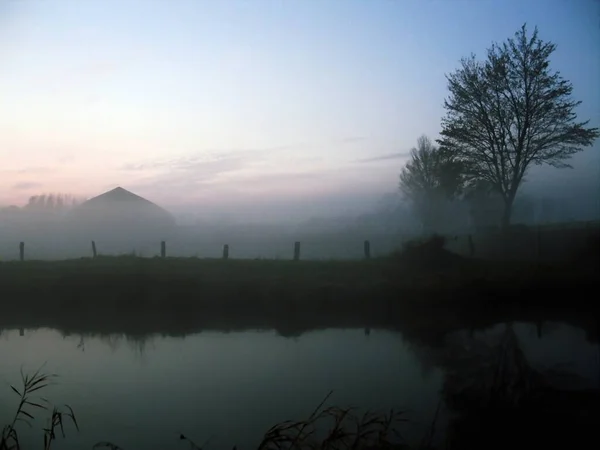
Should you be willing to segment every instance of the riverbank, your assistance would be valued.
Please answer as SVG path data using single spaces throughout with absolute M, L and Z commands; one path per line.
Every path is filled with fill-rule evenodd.
M 126 333 L 134 335 L 157 333 L 176 334 L 212 330 L 274 329 L 285 335 L 296 335 L 311 329 L 362 327 L 396 329 L 431 339 L 460 328 L 483 328 L 504 320 L 559 320 L 573 323 L 588 330 L 592 339 L 597 339 L 597 318 L 590 300 L 598 289 L 598 267 L 593 264 L 568 263 L 557 265 L 476 261 L 445 253 L 432 259 L 393 257 L 360 261 L 213 260 L 190 258 L 163 258 L 107 257 L 49 262 L 33 261 L 0 263 L 0 327 L 51 327 L 71 332 Z

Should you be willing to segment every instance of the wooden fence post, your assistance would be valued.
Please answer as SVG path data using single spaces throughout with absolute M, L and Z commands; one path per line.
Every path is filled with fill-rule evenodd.
M 475 249 L 473 239 L 471 234 L 468 235 L 468 239 L 469 251 L 470 257 L 474 257 L 475 253 Z
M 96 245 L 95 241 L 92 240 L 91 242 L 93 258 L 96 258 L 97 256 L 97 252 Z
M 364 255 L 365 259 L 370 259 L 371 254 L 370 249 L 370 242 L 369 240 L 365 240 L 364 243 Z
M 294 260 L 297 261 L 300 259 L 300 242 L 298 241 L 296 241 L 294 245 Z
M 25 244 L 24 242 L 20 242 L 19 246 L 20 256 L 20 261 L 24 261 L 25 255 Z
M 222 259 L 227 260 L 229 256 L 229 245 L 227 244 L 226 243 L 223 247 Z
M 161 257 L 164 258 L 166 257 L 166 243 L 165 241 L 161 241 Z

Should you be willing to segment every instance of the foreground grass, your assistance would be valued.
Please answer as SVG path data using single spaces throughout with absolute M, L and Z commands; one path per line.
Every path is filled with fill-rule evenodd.
M 415 290 L 421 293 L 442 290 L 471 288 L 474 281 L 485 283 L 494 288 L 505 287 L 507 282 L 516 287 L 537 285 L 542 282 L 568 283 L 588 280 L 598 271 L 596 266 L 566 264 L 540 264 L 524 262 L 494 262 L 456 257 L 450 261 L 444 261 L 439 264 L 433 261 L 424 266 L 417 261 L 400 261 L 393 257 L 359 261 L 289 261 L 267 260 L 230 260 L 187 258 L 145 258 L 128 256 L 51 261 L 0 262 L 0 280 L 2 293 L 22 297 L 43 292 L 54 296 L 76 289 L 79 295 L 95 295 L 99 287 L 131 293 L 143 292 L 159 297 L 163 294 L 177 294 L 192 297 L 208 293 L 218 299 L 240 293 L 247 297 L 258 294 L 267 297 L 281 294 L 277 290 L 285 287 L 285 293 L 298 297 L 307 293 L 314 294 L 315 289 L 347 287 L 348 292 L 357 289 L 395 288 L 397 292 Z
M 286 449 L 292 450 L 309 449 L 388 449 L 407 450 L 411 448 L 403 442 L 397 426 L 406 421 L 402 413 L 391 410 L 387 413 L 379 414 L 367 412 L 359 416 L 353 408 L 325 407 L 326 402 L 332 393 L 331 391 L 306 419 L 297 421 L 286 421 L 275 425 L 266 431 L 258 447 L 259 450 Z M 21 446 L 18 423 L 23 423 L 31 426 L 35 410 L 51 410 L 50 418 L 48 427 L 43 429 L 43 450 L 50 450 L 58 437 L 66 438 L 65 427 L 72 424 L 78 432 L 79 428 L 75 414 L 70 406 L 66 405 L 62 408 L 57 408 L 35 394 L 48 386 L 55 375 L 36 372 L 30 376 L 22 373 L 22 387 L 10 387 L 19 398 L 19 403 L 13 418 L 3 429 L 0 438 L 0 450 L 19 450 Z M 200 450 L 206 447 L 208 442 L 200 446 L 182 433 L 178 439 L 185 442 L 191 450 Z M 106 441 L 95 443 L 94 449 L 124 450 L 119 445 Z M 418 449 L 430 449 L 430 441 L 433 436 L 427 435 Z

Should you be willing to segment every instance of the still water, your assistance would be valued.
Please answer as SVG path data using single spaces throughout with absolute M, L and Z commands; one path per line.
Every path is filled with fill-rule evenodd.
M 17 403 L 17 397 L 7 385 L 19 385 L 19 371 L 32 372 L 45 363 L 44 371 L 59 374 L 55 384 L 41 394 L 54 403 L 72 405 L 81 428 L 79 434 L 67 425 L 67 439 L 57 441 L 56 449 L 88 449 L 100 441 L 111 441 L 127 450 L 146 449 L 187 448 L 178 438 L 181 432 L 200 444 L 211 438 L 209 449 L 232 448 L 255 448 L 268 427 L 284 420 L 306 418 L 330 390 L 334 391 L 329 403 L 364 408 L 405 410 L 411 422 L 403 431 L 407 439 L 419 439 L 429 427 L 439 402 L 444 372 L 427 358 L 427 350 L 403 340 L 400 333 L 381 330 L 331 330 L 308 332 L 296 338 L 286 338 L 271 332 L 202 333 L 180 337 L 153 336 L 142 342 L 115 336 L 91 337 L 65 336 L 55 329 L 5 330 L 0 335 L 0 424 L 6 424 Z M 587 342 L 583 331 L 558 324 L 548 324 L 541 339 L 532 325 L 520 324 L 515 327 L 524 350 L 533 364 L 548 366 L 566 364 L 590 384 L 597 383 L 598 347 Z M 22 441 L 29 448 L 42 448 L 44 420 L 38 420 L 31 430 L 25 425 L 20 428 Z

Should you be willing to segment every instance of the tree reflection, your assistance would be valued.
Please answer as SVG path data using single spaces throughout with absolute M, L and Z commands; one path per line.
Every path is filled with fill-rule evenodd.
M 478 335 L 469 331 L 454 333 L 446 337 L 441 347 L 418 345 L 412 347 L 425 368 L 430 368 L 433 363 L 443 370 L 444 376 L 441 394 L 449 419 L 446 435 L 446 447 L 451 449 L 490 448 L 509 448 L 517 446 L 531 446 L 537 448 L 551 445 L 573 447 L 588 445 L 598 439 L 593 431 L 599 422 L 600 395 L 598 390 L 574 390 L 565 388 L 565 380 L 574 380 L 577 376 L 557 366 L 548 371 L 534 368 L 527 358 L 512 323 L 504 323 L 491 332 Z M 538 334 L 543 333 L 543 327 L 536 326 Z
M 104 344 L 110 349 L 112 353 L 116 352 L 122 345 L 126 345 L 133 352 L 136 357 L 143 358 L 145 357 L 148 345 L 152 346 L 154 343 L 154 336 L 152 335 L 133 336 L 124 334 L 75 334 L 78 341 L 76 348 L 84 353 L 86 349 L 86 341 L 90 339 L 99 341 Z M 73 335 L 69 333 L 63 334 L 63 338 L 73 337 Z

